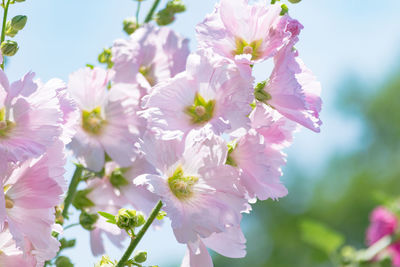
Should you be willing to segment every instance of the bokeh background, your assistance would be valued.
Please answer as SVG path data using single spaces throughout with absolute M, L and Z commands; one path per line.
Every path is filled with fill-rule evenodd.
M 326 253 L 309 245 L 303 238 L 300 226 L 305 219 L 315 220 L 343 234 L 347 243 L 359 248 L 365 247 L 365 231 L 370 211 L 384 199 L 400 193 L 400 0 L 381 1 L 367 0 L 304 0 L 299 4 L 289 5 L 289 14 L 304 25 L 297 48 L 306 65 L 311 68 L 322 83 L 322 97 L 324 102 L 322 117 L 324 123 L 320 135 L 304 129 L 296 135 L 294 145 L 286 150 L 288 161 L 282 180 L 289 189 L 289 195 L 281 200 L 258 202 L 250 215 L 245 215 L 242 227 L 247 238 L 247 256 L 243 259 L 229 259 L 215 255 L 215 266 L 332 266 Z M 115 39 L 128 37 L 122 30 L 122 19 L 135 15 L 137 2 L 130 0 L 30 0 L 11 6 L 9 16 L 28 15 L 28 25 L 16 38 L 20 46 L 19 53 L 7 62 L 6 72 L 11 80 L 19 79 L 25 72 L 32 70 L 44 81 L 57 76 L 67 82 L 69 74 L 88 63 L 97 65 L 97 57 L 103 47 L 110 46 Z M 147 263 L 162 266 L 179 266 L 186 247 L 175 242 L 168 220 L 160 230 L 148 232 L 139 248 L 148 251 L 149 259 Z M 192 51 L 197 47 L 194 28 L 212 9 L 217 0 L 185 0 L 187 12 L 178 15 L 176 20 L 171 26 L 182 35 L 189 38 Z M 88 242 L 89 232 L 75 227 L 64 231 L 67 238 L 77 238 L 77 248 L 64 252 L 77 267 L 92 266 L 98 260 L 91 255 Z M 271 62 L 256 67 L 256 80 L 267 79 L 272 66 Z M 107 245 L 108 255 L 117 259 L 122 255 L 123 251 Z M 152 0 L 146 0 L 142 6 L 141 18 L 145 15 Z M 68 166 L 68 180 L 73 169 Z M 160 7 L 165 6 L 166 1 L 162 0 Z M 79 220 L 74 216 L 72 222 Z

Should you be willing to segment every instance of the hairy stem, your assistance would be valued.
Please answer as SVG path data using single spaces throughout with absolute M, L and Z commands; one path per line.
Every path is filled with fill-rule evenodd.
M 160 0 L 155 0 L 149 12 L 146 17 L 144 22 L 147 23 L 151 21 L 153 17 L 153 15 L 156 9 L 160 2 Z
M 78 185 L 80 181 L 82 174 L 83 168 L 81 165 L 77 165 L 69 186 L 68 191 L 66 197 L 64 201 L 64 207 L 62 213 L 62 215 L 63 217 L 68 219 L 68 211 L 70 204 L 71 204 L 77 190 Z
M 0 45 L 4 42 L 5 38 L 5 31 L 7 19 L 9 4 L 10 4 L 10 0 L 8 0 L 5 6 L 3 5 L 4 10 L 2 26 L 1 37 L 0 41 Z M 4 70 L 4 59 L 0 66 L 2 70 L 3 69 Z M 4 0 L 3 3 L 4 5 Z
M 129 260 L 129 258 L 136 247 L 137 246 L 144 235 L 157 216 L 162 207 L 163 204 L 161 200 L 160 200 L 155 207 L 148 218 L 146 222 L 136 236 L 132 238 L 129 246 L 120 260 L 117 264 L 116 267 L 123 267 L 125 263 Z

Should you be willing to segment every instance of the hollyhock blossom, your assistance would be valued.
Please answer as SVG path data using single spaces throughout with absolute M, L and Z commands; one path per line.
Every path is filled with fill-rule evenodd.
M 270 144 L 276 147 L 288 147 L 292 143 L 293 139 L 293 134 L 298 128 L 296 123 L 288 119 L 282 115 L 276 110 L 267 105 L 259 102 L 255 107 L 249 116 L 251 123 L 251 128 L 255 130 L 264 137 L 264 141 L 266 144 Z
M 0 233 L 0 266 L 15 267 L 22 267 L 20 266 L 32 267 L 36 266 L 37 261 L 35 259 L 31 254 L 25 254 L 19 249 L 18 249 L 8 228 L 9 227 L 5 227 Z
M 212 48 L 214 52 L 228 58 L 241 61 L 246 60 L 250 63 L 259 62 L 274 56 L 276 52 L 288 42 L 290 38 L 299 33 L 302 27 L 298 21 L 291 19 L 288 15 L 280 16 L 281 8 L 279 4 L 270 5 L 265 1 L 260 1 L 250 5 L 248 0 L 222 0 L 217 4 L 213 13 L 208 15 L 202 23 L 198 24 L 196 28 L 199 45 L 200 48 Z
M 275 65 L 268 82 L 265 87 L 260 91 L 265 97 L 261 100 L 274 108 L 287 118 L 296 122 L 316 132 L 320 132 L 320 126 L 322 123 L 319 117 L 321 109 L 322 102 L 320 97 L 321 87 L 315 76 L 304 64 L 302 60 L 298 58 L 298 51 L 293 48 L 293 44 L 295 41 L 294 39 L 290 44 L 280 50 L 274 59 Z
M 104 211 L 113 214 L 117 214 L 119 209 L 124 207 L 131 206 L 137 210 L 143 212 L 148 215 L 158 200 L 157 196 L 153 194 L 147 189 L 148 185 L 134 179 L 139 175 L 150 171 L 152 167 L 142 158 L 137 157 L 131 167 L 121 169 L 115 162 L 108 162 L 105 167 L 105 176 L 102 178 L 97 178 L 89 180 L 87 188 L 84 190 L 87 192 L 86 197 L 94 204 L 84 209 L 88 214 L 97 214 L 98 211 Z M 115 225 L 107 223 L 105 218 L 99 217 L 94 224 L 90 234 L 90 242 L 93 255 L 100 255 L 105 252 L 102 240 L 102 235 L 106 235 L 111 240 L 113 244 L 120 248 L 122 247 L 121 242 L 127 237 L 126 233 Z
M 33 81 L 34 73 L 27 73 L 22 79 L 15 82 L 10 85 L 4 72 L 0 70 L 0 153 L 1 159 L 0 164 L 3 169 L 6 168 L 5 162 L 16 162 L 39 156 L 58 139 L 62 132 L 62 114 L 55 86 L 39 86 Z
M 366 237 L 367 241 L 367 245 L 371 246 L 385 236 L 394 234 L 397 230 L 399 225 L 398 219 L 395 214 L 390 211 L 384 207 L 375 208 L 370 217 L 370 225 L 367 230 L 367 235 Z M 392 260 L 393 266 L 400 266 L 400 241 L 390 245 L 387 250 L 392 256 Z
M 178 242 L 183 243 L 195 242 L 199 238 L 205 238 L 215 233 L 223 232 L 227 226 L 239 226 L 241 218 L 241 212 L 248 211 L 249 208 L 242 194 L 238 189 L 238 174 L 236 169 L 226 165 L 227 147 L 223 139 L 215 135 L 208 129 L 194 130 L 186 136 L 184 147 L 182 143 L 176 140 L 163 141 L 150 138 L 144 141 L 147 160 L 158 169 L 159 173 L 142 175 L 137 179 L 144 179 L 148 181 L 151 190 L 160 197 L 165 205 L 164 209 L 171 220 L 173 231 Z
M 4 190 L 0 190 L 0 229 L 4 229 L 6 224 L 15 241 L 17 247 L 26 252 L 30 250 L 35 250 L 39 258 L 43 262 L 55 256 L 59 247 L 59 242 L 52 235 L 55 220 L 54 207 L 60 203 L 63 192 L 61 184 L 61 180 L 63 180 L 65 159 L 62 149 L 52 149 L 39 158 L 26 161 L 18 165 L 9 164 L 6 172 L 0 174 L 0 179 L 1 185 Z M 63 148 L 62 142 L 59 147 Z
M 115 82 L 134 83 L 138 82 L 147 92 L 153 86 L 159 82 L 174 76 L 178 73 L 184 70 L 187 56 L 189 54 L 188 39 L 184 39 L 172 30 L 166 27 L 158 28 L 149 24 L 146 24 L 139 28 L 131 35 L 129 40 L 117 39 L 112 47 L 112 51 L 115 74 Z
M 224 232 L 212 234 L 210 237 L 202 239 L 200 238 L 194 242 L 188 244 L 187 247 L 186 253 L 182 262 L 181 267 L 212 267 L 213 265 L 211 257 L 208 252 L 207 247 L 226 257 L 235 258 L 241 258 L 246 255 L 245 244 L 246 240 L 240 228 L 241 227 L 227 227 Z
M 189 56 L 186 71 L 165 82 L 156 86 L 151 94 L 147 98 L 145 105 L 148 109 L 146 115 L 149 120 L 150 127 L 158 128 L 165 132 L 164 138 L 167 136 L 178 136 L 186 133 L 193 129 L 200 128 L 208 124 L 216 134 L 221 134 L 227 131 L 243 127 L 248 129 L 250 125 L 248 115 L 251 111 L 250 104 L 252 100 L 252 79 L 243 75 L 238 66 L 221 57 L 204 50 Z
M 80 114 L 75 135 L 72 139 L 70 146 L 76 157 L 89 169 L 95 171 L 99 171 L 103 168 L 105 161 L 105 152 L 113 160 L 123 167 L 129 166 L 135 158 L 137 152 L 135 145 L 139 133 L 135 110 L 136 102 L 131 100 L 130 96 L 122 94 L 121 90 L 108 90 L 107 86 L 110 80 L 110 73 L 105 70 L 98 68 L 84 68 L 70 75 L 68 86 L 69 92 L 76 103 Z
M 269 144 L 265 144 L 263 137 L 254 131 L 250 131 L 230 147 L 227 160 L 227 164 L 235 167 L 240 170 L 240 179 L 241 183 L 245 188 L 249 197 L 254 198 L 256 197 L 261 200 L 265 200 L 269 198 L 276 199 L 287 195 L 287 190 L 284 185 L 280 182 L 280 178 L 282 175 L 281 166 L 285 165 L 285 154 L 279 150 L 274 148 Z

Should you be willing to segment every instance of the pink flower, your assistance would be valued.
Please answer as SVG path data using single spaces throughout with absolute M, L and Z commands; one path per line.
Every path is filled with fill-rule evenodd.
M 138 82 L 144 89 L 148 90 L 157 83 L 173 77 L 178 73 L 184 70 L 187 57 L 189 53 L 188 40 L 183 38 L 167 27 L 157 28 L 147 23 L 134 32 L 129 40 L 116 40 L 112 48 L 112 52 L 113 58 L 116 82 L 130 83 L 134 83 Z
M 292 142 L 293 138 L 293 134 L 297 129 L 297 124 L 283 116 L 276 110 L 262 103 L 257 103 L 256 107 L 253 110 L 249 116 L 251 123 L 251 128 L 256 130 L 260 134 L 264 137 L 265 143 L 268 144 L 275 145 L 279 147 L 285 147 L 289 146 Z
M 294 121 L 316 132 L 320 132 L 320 126 L 322 123 L 319 117 L 322 102 L 320 98 L 321 87 L 315 76 L 304 64 L 302 60 L 298 58 L 298 52 L 293 47 L 294 40 L 288 45 L 279 51 L 274 59 L 275 66 L 268 82 L 264 90 L 271 97 L 265 102 L 274 108 L 289 119 Z
M 68 86 L 69 91 L 78 106 L 80 116 L 76 130 L 76 134 L 73 138 L 70 147 L 78 159 L 88 168 L 94 171 L 99 171 L 103 168 L 105 160 L 105 152 L 112 159 L 120 165 L 126 167 L 130 165 L 136 156 L 137 152 L 135 145 L 139 132 L 137 128 L 136 109 L 136 102 L 127 95 L 124 95 L 121 90 L 106 89 L 110 79 L 110 73 L 100 68 L 86 68 L 79 70 L 71 75 Z
M 164 136 L 178 136 L 186 133 L 193 129 L 200 128 L 208 124 L 216 134 L 221 134 L 229 130 L 235 130 L 242 127 L 249 128 L 250 122 L 247 115 L 251 112 L 250 104 L 252 100 L 252 79 L 244 78 L 236 65 L 208 51 L 200 51 L 196 54 L 189 55 L 186 71 L 167 81 L 156 86 L 151 94 L 148 98 L 145 107 L 148 108 L 146 116 L 149 120 L 150 127 L 160 128 L 164 133 Z
M 35 73 L 28 73 L 22 79 L 15 82 L 10 85 L 4 72 L 0 70 L 0 164 L 0 168 L 6 168 L 5 163 L 23 161 L 41 155 L 59 138 L 62 133 L 62 114 L 57 93 L 57 89 L 53 86 L 39 86 L 32 80 Z
M 0 231 L 0 266 L 15 267 L 22 267 L 20 266 L 28 267 L 32 267 L 36 266 L 36 262 L 35 257 L 30 254 L 25 254 L 19 249 L 18 249 L 8 228 L 6 227 Z
M 367 230 L 367 245 L 371 246 L 385 236 L 394 234 L 397 230 L 399 226 L 398 217 L 390 211 L 384 207 L 380 206 L 375 208 L 372 213 L 370 217 L 370 225 Z M 393 266 L 400 267 L 400 241 L 390 245 L 387 250 L 392 256 L 392 260 Z
M 208 252 L 207 247 L 226 257 L 235 258 L 243 258 L 246 254 L 246 240 L 239 226 L 235 227 L 227 227 L 224 232 L 212 234 L 210 237 L 202 239 L 199 238 L 196 242 L 189 243 L 187 246 L 187 250 L 184 258 L 182 262 L 181 267 L 212 267 L 213 265 L 211 257 Z
M 145 146 L 146 157 L 158 170 L 160 174 L 150 174 L 141 176 L 137 179 L 146 179 L 151 186 L 152 191 L 160 197 L 165 205 L 164 209 L 171 220 L 174 233 L 178 242 L 183 243 L 195 242 L 198 238 L 206 238 L 213 234 L 224 231 L 227 225 L 236 226 L 240 224 L 241 212 L 248 211 L 249 208 L 242 194 L 238 189 L 238 172 L 230 166 L 226 165 L 227 146 L 223 139 L 215 135 L 209 130 L 204 128 L 198 131 L 194 130 L 190 132 L 186 138 L 184 146 L 177 140 L 166 141 L 145 139 Z M 158 148 L 153 153 L 154 148 Z
M 285 155 L 279 150 L 272 147 L 271 144 L 265 144 L 262 136 L 253 131 L 251 131 L 240 138 L 230 149 L 227 163 L 240 169 L 240 179 L 241 183 L 247 191 L 248 196 L 252 199 L 256 197 L 261 200 L 265 200 L 269 198 L 275 199 L 286 196 L 288 192 L 284 185 L 280 182 L 280 178 L 282 175 L 281 166 L 285 165 Z
M 262 61 L 271 57 L 282 47 L 286 44 L 291 37 L 298 35 L 302 27 L 296 20 L 292 20 L 288 15 L 280 16 L 281 8 L 279 4 L 271 5 L 267 4 L 267 1 L 261 1 L 249 6 L 248 0 L 221 0 L 220 4 L 217 4 L 213 13 L 208 15 L 205 20 L 196 27 L 198 43 L 200 48 L 212 48 L 214 52 L 225 57 L 241 61 L 245 58 L 250 63 Z
M 1 186 L 4 190 L 0 190 L 0 229 L 4 229 L 6 224 L 15 241 L 17 247 L 26 252 L 32 249 L 26 245 L 28 240 L 29 245 L 45 260 L 47 260 L 54 256 L 58 250 L 59 244 L 52 236 L 53 227 L 55 219 L 54 212 L 54 207 L 59 204 L 63 193 L 61 185 L 63 179 L 65 160 L 63 149 L 63 143 L 61 145 L 51 149 L 42 156 L 36 159 L 26 161 L 18 166 L 9 164 L 7 171 L 1 174 L 0 178 Z

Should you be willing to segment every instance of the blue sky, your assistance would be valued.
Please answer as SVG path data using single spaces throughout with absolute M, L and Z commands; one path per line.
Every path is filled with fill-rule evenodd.
M 344 116 L 335 106 L 335 100 L 343 79 L 353 74 L 361 78 L 367 86 L 366 91 L 384 81 L 388 74 L 393 73 L 393 69 L 400 66 L 395 62 L 400 56 L 400 26 L 399 19 L 400 1 L 396 0 L 383 1 L 363 0 L 340 1 L 316 0 L 305 0 L 298 5 L 289 5 L 289 14 L 300 21 L 305 27 L 296 46 L 302 59 L 321 81 L 323 90 L 322 95 L 324 103 L 322 117 L 324 123 L 321 134 L 316 134 L 304 129 L 296 137 L 294 145 L 288 151 L 288 165 L 301 166 L 311 178 L 319 175 L 330 156 L 353 148 L 363 144 L 359 143 L 362 126 L 351 114 Z M 122 21 L 125 17 L 133 16 L 136 10 L 136 2 L 132 0 L 41 0 L 18 3 L 10 7 L 10 17 L 20 14 L 28 15 L 28 23 L 25 29 L 19 33 L 16 39 L 21 47 L 18 54 L 9 61 L 6 71 L 11 81 L 20 78 L 25 72 L 32 70 L 44 81 L 56 77 L 67 81 L 69 74 L 88 63 L 96 63 L 97 56 L 103 47 L 111 45 L 114 39 L 127 37 L 122 31 Z M 167 221 L 160 231 L 151 231 L 144 239 L 140 247 L 149 251 L 149 264 L 158 264 L 164 266 L 180 260 L 183 256 L 185 247 L 175 241 Z M 191 39 L 192 52 L 196 47 L 194 27 L 212 8 L 217 1 L 213 0 L 185 0 L 187 12 L 179 15 L 172 27 L 181 34 Z M 78 237 L 77 248 L 68 253 L 77 267 L 92 266 L 95 261 L 91 255 L 88 245 L 88 232 L 73 227 L 64 233 L 69 237 Z M 271 69 L 271 62 L 255 68 L 256 80 L 266 79 Z M 119 258 L 122 252 L 108 245 L 110 257 Z M 142 11 L 146 11 L 152 0 L 145 0 Z M 290 184 L 290 177 L 284 176 L 284 182 Z M 162 0 L 161 6 L 166 5 Z

